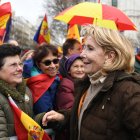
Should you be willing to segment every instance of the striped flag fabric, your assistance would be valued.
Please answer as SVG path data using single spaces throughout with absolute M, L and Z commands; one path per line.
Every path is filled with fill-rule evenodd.
M 10 2 L 6 2 L 8 3 L 5 3 L 1 5 L 0 6 L 0 44 L 1 44 L 8 39 L 11 25 L 11 14 L 12 16 L 11 10 L 11 6 Z
M 48 26 L 47 16 L 45 15 L 36 33 L 34 37 L 34 41 L 35 41 L 39 44 L 43 43 L 44 42 L 49 44 L 50 42 L 50 32 Z
M 80 40 L 80 36 L 78 28 L 78 25 L 76 24 L 72 25 L 69 25 L 67 36 L 67 38 L 73 38 L 78 40 L 79 42 Z
M 39 124 L 35 122 L 32 118 L 25 113 L 19 108 L 11 97 L 10 95 L 8 98 L 11 106 L 13 110 L 14 114 L 14 117 L 15 129 L 18 139 L 19 140 L 51 140 L 47 133 L 43 130 Z

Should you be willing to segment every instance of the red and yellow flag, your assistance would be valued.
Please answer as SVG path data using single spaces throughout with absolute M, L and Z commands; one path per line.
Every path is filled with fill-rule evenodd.
M 10 2 L 5 2 L 7 3 L 2 3 L 4 4 L 0 5 L 0 17 L 8 13 L 11 13 L 11 6 Z
M 45 14 L 44 18 L 41 23 L 34 37 L 34 41 L 35 41 L 39 44 L 44 43 L 42 42 L 49 43 L 50 43 L 50 34 L 48 26 L 47 17 Z
M 79 41 L 80 41 L 80 37 L 78 28 L 77 24 L 73 24 L 75 25 L 69 25 L 68 34 L 67 33 L 67 38 L 73 38 L 78 40 Z
M 13 99 L 9 96 L 8 98 L 14 113 L 14 115 L 15 129 L 18 139 L 19 140 L 51 140 L 46 132 L 42 129 L 40 125 L 35 122 L 34 120 L 21 110 L 18 107 L 15 103 Z
M 48 75 L 44 74 L 38 74 L 40 75 L 30 77 L 29 79 L 28 77 L 27 84 L 28 86 L 31 90 L 33 94 L 33 100 L 35 104 L 39 99 L 48 89 L 52 84 L 54 82 L 55 78 L 56 77 L 49 77 Z M 39 90 L 36 90 L 37 89 Z
M 0 43 L 2 44 L 5 39 L 6 36 L 9 32 L 10 27 L 11 23 L 11 5 L 8 1 L 7 3 L 5 3 L 1 5 L 0 6 Z

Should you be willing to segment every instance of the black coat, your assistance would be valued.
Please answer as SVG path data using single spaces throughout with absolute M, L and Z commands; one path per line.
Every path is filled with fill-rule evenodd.
M 140 75 L 135 76 L 129 75 L 125 73 L 120 71 L 116 71 L 109 74 L 105 81 L 105 83 L 103 87 L 99 93 L 94 97 L 83 114 L 82 121 L 81 120 L 80 140 L 140 140 L 140 82 Z M 78 138 L 78 108 L 80 99 L 82 95 L 88 88 L 90 84 L 89 80 L 83 82 L 76 86 L 77 89 L 76 92 L 80 96 L 77 96 L 72 112 L 71 116 L 70 127 L 70 139 L 73 140 L 77 140 Z

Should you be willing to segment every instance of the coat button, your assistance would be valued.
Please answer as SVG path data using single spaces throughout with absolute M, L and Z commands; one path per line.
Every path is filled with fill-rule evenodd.
M 103 104 L 102 109 L 103 111 L 105 107 L 105 106 Z
M 110 98 L 107 98 L 108 101 L 110 101 Z

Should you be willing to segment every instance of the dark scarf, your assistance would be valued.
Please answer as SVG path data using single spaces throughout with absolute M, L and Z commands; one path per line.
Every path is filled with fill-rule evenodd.
M 6 82 L 2 80 L 0 80 L 0 93 L 6 96 L 7 98 L 9 94 L 14 100 L 15 100 L 19 102 L 24 101 L 24 97 L 26 89 L 26 86 L 24 81 L 24 79 L 22 83 L 18 84 L 16 88 L 15 88 L 11 86 Z

